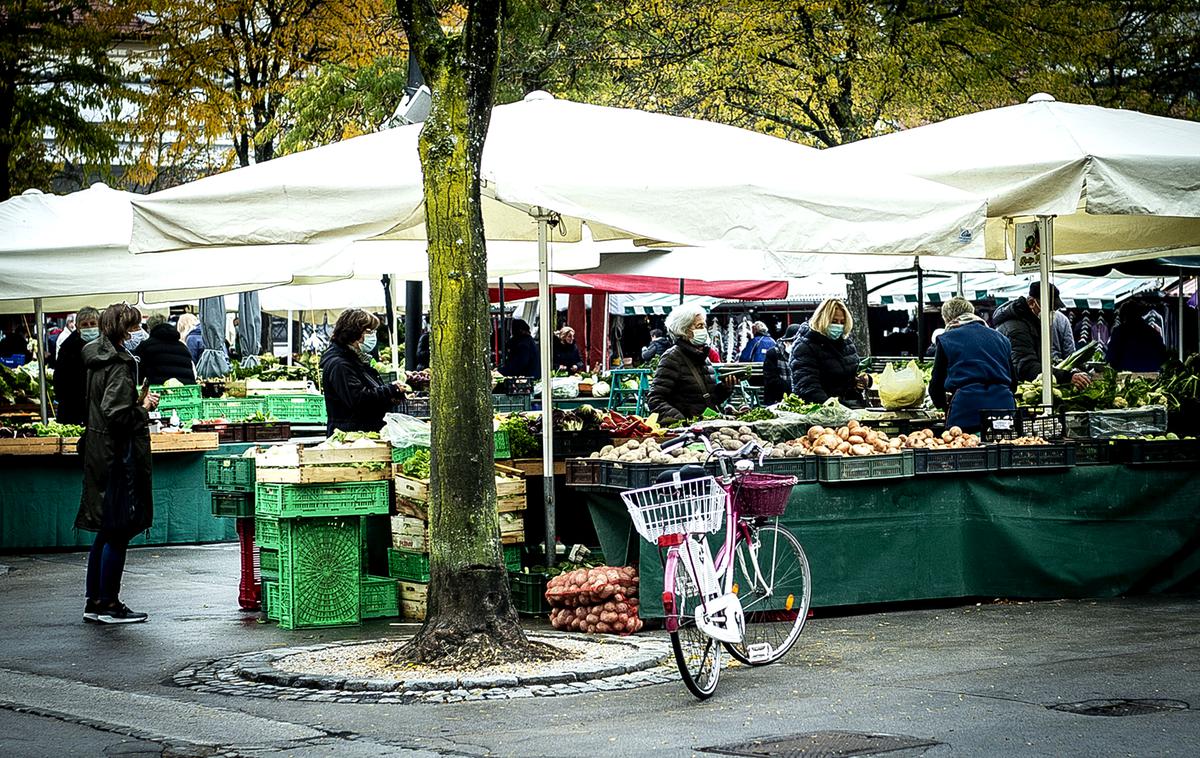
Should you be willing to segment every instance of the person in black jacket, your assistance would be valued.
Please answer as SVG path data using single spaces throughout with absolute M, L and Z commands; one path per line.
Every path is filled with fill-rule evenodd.
M 566 326 L 555 332 L 554 359 L 553 363 L 557 370 L 564 370 L 572 374 L 580 373 L 584 368 L 584 362 L 579 350 L 578 346 L 575 342 L 575 331 L 572 327 Z
M 722 383 L 717 381 L 715 372 L 708 356 L 708 332 L 703 309 L 696 305 L 684 305 L 671 310 L 666 323 L 669 332 L 675 340 L 675 344 L 663 354 L 653 378 L 648 401 L 649 411 L 658 413 L 661 420 L 693 419 L 701 416 L 706 408 L 718 409 L 730 395 L 735 377 L 729 374 Z
M 100 336 L 98 311 L 91 307 L 83 307 L 76 315 L 77 330 L 66 338 L 60 348 L 53 380 L 57 407 L 55 418 L 59 423 L 66 424 L 87 425 L 86 393 L 86 369 L 83 362 L 82 351 L 85 346 Z
M 781 401 L 784 395 L 792 390 L 791 381 L 790 352 L 800 330 L 800 324 L 790 324 L 781 339 L 766 351 L 763 363 L 763 375 L 764 381 L 763 404 L 772 405 Z
M 119 598 L 128 542 L 140 532 L 150 529 L 153 519 L 153 485 L 148 413 L 158 406 L 158 395 L 139 391 L 138 363 L 130 351 L 142 337 L 140 310 L 122 303 L 107 307 L 99 320 L 101 336 L 84 347 L 83 358 L 87 371 L 87 431 L 82 440 L 83 480 L 81 500 L 74 527 L 97 533 L 88 559 L 84 621 L 117 625 L 147 621 L 147 614 L 131 611 Z
M 192 362 L 191 354 L 187 347 L 181 340 L 177 328 L 169 323 L 164 316 L 156 315 L 150 317 L 147 323 L 147 330 L 150 336 L 135 350 L 135 355 L 139 360 L 139 374 L 153 385 L 162 385 L 169 379 L 175 379 L 186 385 L 196 384 L 195 366 Z
M 1021 297 L 999 307 L 993 314 L 993 327 L 1010 341 L 1012 350 L 1011 361 L 1014 377 L 1018 382 L 1035 380 L 1042 372 L 1041 358 L 1040 323 L 1041 303 L 1040 282 L 1034 281 L 1030 286 L 1028 297 Z M 1077 388 L 1082 389 L 1092 382 L 1084 371 L 1054 370 L 1054 379 L 1058 382 L 1070 382 Z M 1056 288 L 1050 284 L 1050 294 L 1055 309 L 1063 307 Z
M 320 361 L 327 414 L 327 435 L 336 431 L 379 432 L 384 425 L 383 418 L 401 398 L 402 381 L 386 385 L 370 364 L 368 355 L 376 347 L 379 319 L 363 310 L 351 309 L 342 313 L 336 322 L 330 344 Z
M 827 299 L 820 304 L 811 319 L 801 327 L 791 351 L 792 393 L 808 403 L 822 403 L 831 397 L 837 397 L 843 405 L 851 406 L 863 404 L 862 390 L 871 385 L 869 376 L 858 372 L 860 359 L 854 344 L 848 335 L 853 325 L 852 317 L 844 303 L 836 299 Z
M 511 334 L 507 346 L 507 356 L 499 372 L 507 377 L 527 377 L 540 378 L 540 357 L 538 343 L 532 338 L 529 324 L 521 319 L 513 319 L 511 323 Z
M 641 350 L 641 358 L 643 362 L 649 362 L 657 356 L 660 356 L 673 345 L 673 340 L 667 336 L 663 330 L 659 329 L 652 329 L 650 333 L 651 340 L 650 344 Z
M 1167 358 L 1166 346 L 1161 336 L 1145 319 L 1147 307 L 1144 303 L 1130 299 L 1119 309 L 1119 322 L 1114 326 L 1106 347 L 1106 359 L 1116 371 L 1146 372 L 1158 372 Z

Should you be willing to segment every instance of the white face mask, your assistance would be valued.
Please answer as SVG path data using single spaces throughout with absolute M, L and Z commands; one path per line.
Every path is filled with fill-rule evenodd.
M 377 345 L 377 336 L 373 331 L 364 336 L 362 343 L 361 350 L 365 353 L 371 353 Z
M 707 345 L 709 338 L 707 329 L 703 328 L 696 328 L 698 329 L 693 329 L 691 339 L 692 344 L 699 346 Z

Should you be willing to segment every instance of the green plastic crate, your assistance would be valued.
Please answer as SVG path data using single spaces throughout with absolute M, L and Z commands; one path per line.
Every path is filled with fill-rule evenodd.
M 267 412 L 266 397 L 233 398 L 224 397 L 220 398 L 206 398 L 201 401 L 203 419 L 216 419 L 221 418 L 231 421 L 241 421 L 257 414 Z
M 512 601 L 519 615 L 526 616 L 541 616 L 549 614 L 550 606 L 544 598 L 549 576 L 546 572 L 531 572 L 529 573 L 513 573 L 509 576 Z
M 492 398 L 494 411 L 499 413 L 518 412 L 525 412 L 531 410 L 532 404 L 532 396 L 528 394 L 520 395 L 515 395 L 493 394 Z
M 226 518 L 243 518 L 255 516 L 254 500 L 253 495 L 248 493 L 213 491 L 211 495 L 211 509 L 213 517 Z
M 269 620 L 279 621 L 278 609 L 279 603 L 279 586 L 277 581 L 268 581 L 264 580 L 262 583 L 262 610 Z
M 915 473 L 915 452 L 909 449 L 896 454 L 857 456 L 821 456 L 819 462 L 819 480 L 824 483 L 895 478 L 912 478 Z
M 494 433 L 494 459 L 507 459 L 512 457 L 508 433 L 507 430 L 496 430 Z
M 361 593 L 361 615 L 362 619 L 377 618 L 391 618 L 400 616 L 399 585 L 394 579 L 387 577 L 364 576 Z
M 257 483 L 255 491 L 256 509 L 258 513 L 281 519 L 340 516 L 387 515 L 389 511 L 389 481 L 380 481 L 301 485 L 297 484 Z
M 415 454 L 419 450 L 423 449 L 428 451 L 428 447 L 416 445 L 409 445 L 411 446 L 397 447 L 393 446 L 391 449 L 392 453 L 392 461 L 397 464 L 405 462 Z
M 151 385 L 149 389 L 150 393 L 160 396 L 160 404 L 167 402 L 177 402 L 192 401 L 199 402 L 201 399 L 201 387 L 197 384 L 176 386 Z
M 279 574 L 279 554 L 278 550 L 263 549 L 259 548 L 259 565 L 260 577 L 265 581 L 277 581 Z
M 198 399 L 181 399 L 177 400 L 161 399 L 157 409 L 163 419 L 169 419 L 173 412 L 177 415 L 181 423 L 201 419 L 203 410 L 202 401 Z
M 227 492 L 253 493 L 255 489 L 255 459 L 242 456 L 206 456 L 205 463 L 205 483 L 207 488 Z
M 326 423 L 327 416 L 324 396 L 319 394 L 281 394 L 265 396 L 268 412 L 277 419 L 299 423 Z
M 426 583 L 430 581 L 430 566 L 428 554 L 394 548 L 389 548 L 387 552 L 388 558 L 389 577 L 415 582 Z
M 260 550 L 273 550 L 278 551 L 280 547 L 280 533 L 279 520 L 273 516 L 264 516 L 256 512 L 255 519 L 255 544 L 259 546 Z
M 353 625 L 361 621 L 362 585 L 362 535 L 360 519 L 355 516 L 316 519 L 287 519 L 279 521 L 280 536 L 278 596 L 277 610 L 280 628 L 289 629 Z
M 503 557 L 506 568 L 509 573 L 516 573 L 522 570 L 521 545 L 512 545 L 503 547 Z

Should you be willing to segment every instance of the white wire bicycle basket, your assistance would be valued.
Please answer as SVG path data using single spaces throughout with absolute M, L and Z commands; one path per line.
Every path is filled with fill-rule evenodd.
M 647 542 L 656 543 L 661 536 L 676 534 L 716 532 L 722 525 L 725 513 L 727 493 L 716 478 L 707 476 L 700 478 L 666 482 L 620 493 L 636 529 Z

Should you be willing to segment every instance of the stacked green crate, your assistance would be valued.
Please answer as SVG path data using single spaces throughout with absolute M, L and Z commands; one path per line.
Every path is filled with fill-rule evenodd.
M 205 477 L 206 487 L 211 491 L 212 503 L 212 514 L 217 517 L 242 518 L 253 518 L 255 514 L 255 459 L 238 456 L 207 456 L 205 460 Z
M 270 415 L 278 420 L 301 424 L 325 424 L 327 417 L 324 396 L 320 394 L 274 394 L 265 396 L 268 411 Z
M 267 401 L 265 397 L 251 397 L 243 398 L 224 397 L 220 398 L 205 398 L 201 400 L 201 413 L 203 419 L 224 419 L 230 421 L 242 421 L 255 415 L 267 413 Z
M 201 418 L 202 410 L 202 403 L 199 384 L 174 386 L 156 385 L 150 386 L 150 392 L 159 396 L 158 410 L 164 419 L 168 419 L 174 411 L 182 424 Z
M 389 507 L 388 481 L 301 485 L 259 482 L 255 488 L 256 530 L 268 617 L 278 621 L 283 629 L 296 629 L 358 624 L 365 618 L 396 617 L 399 613 L 398 585 L 393 579 L 368 575 L 366 564 L 367 515 L 387 515 Z

